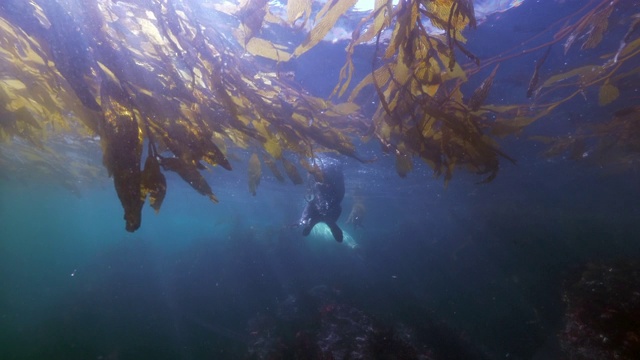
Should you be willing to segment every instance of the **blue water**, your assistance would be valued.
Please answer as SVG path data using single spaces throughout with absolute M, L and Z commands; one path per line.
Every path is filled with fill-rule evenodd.
M 1 281 L 2 350 L 9 358 L 56 359 L 139 358 L 158 359 L 241 358 L 250 340 L 249 321 L 262 313 L 277 316 L 279 304 L 289 296 L 299 296 L 320 285 L 333 289 L 334 301 L 350 304 L 386 322 L 408 324 L 419 333 L 426 316 L 495 358 L 505 354 L 527 358 L 554 344 L 562 313 L 561 288 L 564 276 L 586 262 L 638 257 L 638 176 L 614 176 L 566 163 L 540 163 L 510 167 L 489 186 L 475 186 L 462 177 L 444 190 L 441 182 L 423 174 L 412 174 L 409 179 L 399 179 L 394 174 L 347 171 L 347 189 L 361 186 L 368 210 L 364 229 L 345 227 L 359 243 L 354 250 L 327 239 L 305 238 L 285 226 L 294 221 L 303 204 L 303 191 L 265 179 L 257 197 L 250 197 L 244 183 L 218 186 L 221 203 L 214 205 L 175 180 L 161 212 L 156 215 L 146 207 L 142 229 L 132 235 L 123 231 L 118 200 L 111 188 L 88 191 L 81 199 L 48 187 L 2 184 L 0 197 Z M 349 194 L 343 207 L 350 209 Z
M 255 198 L 248 193 L 245 159 L 234 164 L 233 173 L 218 169 L 205 174 L 221 203 L 213 204 L 183 183 L 177 176 L 167 175 L 169 189 L 161 211 L 156 215 L 148 205 L 144 208 L 142 226 L 136 233 L 125 232 L 121 206 L 109 179 L 81 191 L 80 197 L 42 181 L 0 182 L 0 359 L 262 359 L 260 349 L 291 358 L 305 359 L 305 335 L 327 331 L 326 324 L 343 312 L 351 314 L 352 326 L 334 327 L 335 335 L 360 329 L 369 318 L 381 327 L 414 336 L 416 347 L 426 359 L 562 359 L 558 336 L 563 326 L 564 303 L 562 297 L 566 282 L 586 265 L 638 259 L 640 255 L 640 188 L 640 173 L 595 167 L 561 158 L 542 159 L 540 144 L 527 141 L 524 133 L 521 141 L 505 140 L 504 150 L 519 161 L 516 166 L 506 163 L 491 184 L 477 185 L 477 176 L 458 171 L 447 188 L 425 165 L 415 161 L 416 169 L 405 180 L 396 176 L 393 159 L 380 155 L 377 143 L 362 144 L 361 152 L 381 156 L 373 165 L 345 159 L 346 194 L 340 224 L 357 242 L 355 249 L 320 236 L 305 238 L 291 224 L 296 222 L 304 205 L 305 187 L 279 183 L 266 172 Z M 521 76 L 518 63 L 505 67 L 491 97 L 523 101 L 532 58 L 525 58 L 527 73 Z M 331 91 L 335 77 L 319 71 L 320 61 L 312 53 L 297 64 L 297 80 L 319 96 Z M 526 35 L 527 23 L 518 20 L 539 5 L 526 4 L 499 15 L 504 33 L 517 27 Z M 345 223 L 357 188 L 367 208 L 364 227 L 355 229 Z M 567 129 L 556 121 L 566 114 L 534 126 L 529 132 L 542 130 L 559 134 Z M 340 52 L 343 46 L 325 44 L 312 51 Z M 596 105 L 575 102 L 575 111 L 583 114 Z M 491 28 L 481 26 L 474 36 L 484 40 Z M 483 56 L 483 43 L 479 39 L 473 50 Z M 576 3 L 569 1 L 560 9 L 569 12 Z M 397 354 L 378 359 L 409 358 Z

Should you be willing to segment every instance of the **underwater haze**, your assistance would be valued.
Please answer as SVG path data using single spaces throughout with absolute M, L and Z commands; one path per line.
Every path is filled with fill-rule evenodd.
M 0 162 L 0 359 L 81 359 L 85 360 L 172 359 L 591 359 L 629 359 L 640 346 L 640 176 L 635 157 L 629 167 L 575 160 L 570 154 L 546 157 L 544 143 L 529 140 L 533 135 L 567 136 L 577 121 L 593 124 L 606 116 L 602 107 L 578 94 L 559 112 L 500 142 L 500 149 L 517 162 L 501 161 L 498 175 L 489 183 L 461 167 L 447 183 L 426 162 L 416 158 L 408 176 L 398 177 L 396 156 L 383 151 L 375 138 L 356 145 L 364 161 L 339 153 L 328 154 L 341 163 L 346 190 L 338 223 L 345 237 L 338 243 L 323 222 L 305 237 L 298 221 L 310 198 L 311 175 L 302 167 L 303 184 L 283 183 L 264 169 L 254 197 L 247 183 L 252 149 L 228 150 L 232 171 L 202 171 L 203 176 L 215 189 L 217 205 L 196 191 L 176 173 L 166 172 L 167 193 L 160 212 L 145 204 L 140 228 L 134 232 L 125 231 L 122 205 L 107 170 L 70 190 L 30 169 L 17 173 L 4 156 Z M 506 51 L 584 6 L 585 1 L 530 1 L 480 1 L 486 18 L 473 31 L 465 31 L 469 49 L 481 59 Z M 327 97 L 335 87 L 344 59 L 345 39 L 326 39 L 307 53 L 283 66 L 294 74 L 296 84 L 315 96 Z M 540 51 L 501 65 L 489 98 L 525 102 L 529 78 L 545 47 Z M 552 47 L 544 66 L 564 68 L 585 65 L 595 52 L 564 57 L 562 46 Z M 356 83 L 371 71 L 371 56 L 375 56 L 374 43 L 366 43 L 354 55 Z M 620 91 L 634 94 L 627 106 L 636 108 L 640 97 L 640 77 L 635 73 Z M 591 316 L 612 321 L 586 335 L 578 324 Z M 103 160 L 96 142 L 91 145 L 95 153 L 83 153 L 81 161 L 100 167 Z M 369 90 L 363 110 L 370 118 L 379 102 L 374 89 Z M 461 86 L 471 92 L 490 74 L 486 74 Z M 614 54 L 620 45 L 618 36 L 605 46 Z M 588 161 L 592 153 L 585 149 L 580 155 Z M 616 315 L 629 310 L 623 322 Z M 348 216 L 358 208 L 358 219 Z

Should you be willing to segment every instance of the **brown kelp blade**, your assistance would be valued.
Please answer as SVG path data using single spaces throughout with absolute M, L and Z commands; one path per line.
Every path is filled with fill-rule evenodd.
M 103 161 L 109 173 L 114 179 L 115 188 L 125 212 L 126 230 L 132 232 L 139 228 L 141 221 L 141 212 L 143 204 L 143 198 L 141 192 L 141 177 L 140 162 L 142 150 L 142 136 L 135 116 L 128 101 L 128 96 L 120 86 L 105 76 L 101 87 L 101 102 L 104 112 L 101 125 L 102 133 L 101 140 L 103 148 Z
M 197 165 L 193 163 L 187 163 L 176 157 L 160 157 L 160 163 L 165 170 L 175 172 L 193 188 L 201 194 L 207 196 L 212 201 L 216 203 L 219 201 L 212 191 L 208 183 L 200 173 L 197 168 Z
M 156 212 L 159 212 L 166 193 L 167 185 L 165 176 L 162 174 L 159 161 L 157 157 L 150 153 L 147 157 L 142 174 L 142 194 L 143 200 L 147 196 L 149 197 L 150 205 Z

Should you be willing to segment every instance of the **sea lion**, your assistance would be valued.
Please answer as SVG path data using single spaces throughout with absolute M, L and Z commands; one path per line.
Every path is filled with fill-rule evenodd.
M 343 232 L 336 223 L 342 212 L 341 204 L 345 191 L 344 179 L 341 163 L 337 160 L 324 156 L 314 158 L 314 170 L 310 172 L 309 196 L 307 198 L 307 203 L 298 224 L 303 227 L 302 235 L 307 236 L 316 224 L 320 222 L 327 224 L 330 229 L 335 240 L 339 242 L 343 242 Z

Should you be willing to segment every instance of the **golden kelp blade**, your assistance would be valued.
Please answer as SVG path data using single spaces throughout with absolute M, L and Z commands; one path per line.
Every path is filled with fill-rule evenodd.
M 586 65 L 560 74 L 549 77 L 541 86 L 541 88 L 548 87 L 555 85 L 560 82 L 566 81 L 575 77 L 577 83 L 581 85 L 585 85 L 602 74 L 603 70 L 601 66 L 590 65 Z
M 458 32 L 469 26 L 474 29 L 477 25 L 472 0 L 431 0 L 429 1 L 418 1 L 424 4 L 431 15 L 430 18 L 434 26 L 445 29 L 449 26 Z
M 362 19 L 352 33 L 352 40 L 346 48 L 346 61 L 340 72 L 338 81 L 330 96 L 333 97 L 337 94 L 338 97 L 342 97 L 350 85 L 353 75 L 355 69 L 352 58 L 355 50 L 355 46 L 359 44 L 369 42 L 386 27 L 389 26 L 389 21 L 392 11 L 392 4 L 391 0 L 376 0 L 374 9 L 371 14 Z M 372 23 L 370 25 L 370 19 L 373 19 Z M 367 28 L 363 33 L 365 27 Z
M 254 121 L 253 124 L 254 128 L 259 131 L 261 135 L 263 135 L 265 139 L 263 143 L 263 147 L 269 155 L 274 158 L 280 158 L 282 155 L 282 147 L 280 144 L 280 140 L 273 132 L 268 130 L 268 126 L 269 124 L 262 121 Z
M 292 26 L 298 19 L 302 18 L 303 23 L 301 27 L 303 27 L 311 15 L 312 5 L 312 0 L 287 0 L 287 22 Z
M 286 62 L 291 59 L 291 55 L 286 49 L 271 42 L 267 40 L 257 37 L 253 37 L 246 43 L 245 47 L 251 54 L 280 62 Z
M 319 43 L 329 32 L 334 26 L 338 19 L 348 11 L 352 7 L 356 4 L 357 0 L 335 0 L 331 1 L 327 1 L 316 17 L 315 21 L 315 25 L 311 30 L 307 38 L 294 50 L 294 56 L 298 57 Z
M 374 10 L 371 15 L 373 16 L 373 22 L 371 26 L 367 28 L 365 32 L 358 38 L 357 37 L 356 43 L 365 43 L 370 41 L 374 39 L 375 37 L 381 30 L 389 25 L 389 20 L 392 15 L 392 0 L 376 0 Z
M 619 97 L 619 91 L 617 87 L 607 82 L 600 87 L 599 94 L 599 98 L 598 102 L 600 106 L 604 106 L 609 104 L 614 101 Z
M 260 183 L 261 175 L 261 164 L 257 154 L 253 153 L 250 158 L 249 162 L 248 175 L 249 177 L 248 182 L 250 193 L 254 196 L 256 195 L 256 191 L 257 187 Z

